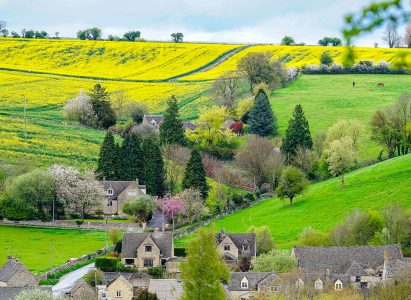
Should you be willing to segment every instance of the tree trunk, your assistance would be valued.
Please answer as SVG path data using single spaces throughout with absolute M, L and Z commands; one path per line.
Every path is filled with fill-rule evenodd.
M 290 205 L 293 205 L 293 197 L 290 197 Z
M 343 188 L 345 186 L 344 177 L 344 172 L 341 176 L 341 180 Z

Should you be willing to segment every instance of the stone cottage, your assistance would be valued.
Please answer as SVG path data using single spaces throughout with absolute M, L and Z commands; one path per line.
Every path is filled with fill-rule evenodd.
M 158 130 L 160 126 L 160 125 L 164 119 L 164 116 L 162 115 L 144 115 L 142 123 L 143 125 L 147 125 L 151 126 L 155 129 Z
M 132 266 L 141 269 L 160 266 L 164 266 L 169 259 L 174 256 L 173 236 L 171 232 L 136 233 L 131 232 L 124 234 L 122 245 L 122 251 L 121 255 L 123 264 L 126 266 Z
M 401 249 L 399 245 L 385 245 L 383 246 L 359 246 L 345 247 L 341 246 L 325 247 L 293 247 L 292 251 L 292 255 L 296 258 L 298 265 L 308 277 L 312 278 L 317 283 L 318 287 L 325 285 L 329 285 L 336 290 L 341 290 L 345 287 L 352 286 L 359 288 L 368 288 L 383 280 L 383 275 L 384 265 L 387 265 L 390 260 L 398 263 L 404 260 Z M 393 274 L 392 268 L 390 273 Z
M 215 234 L 217 245 L 218 250 L 224 259 L 229 262 L 236 262 L 240 256 L 244 257 L 251 258 L 256 256 L 256 238 L 254 233 L 226 233 L 223 231 Z
M 140 196 L 146 194 L 146 185 L 140 185 L 138 179 L 135 181 L 108 181 L 104 180 L 100 182 L 106 194 L 106 198 L 103 204 L 103 211 L 105 215 L 115 215 L 126 216 L 122 211 L 125 203 L 129 201 L 134 200 Z

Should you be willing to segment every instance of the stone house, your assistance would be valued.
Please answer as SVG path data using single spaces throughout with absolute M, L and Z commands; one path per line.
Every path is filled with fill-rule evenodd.
M 176 300 L 180 299 L 183 293 L 183 288 L 181 280 L 175 279 L 150 279 L 150 283 L 148 289 L 149 293 L 154 293 L 156 294 L 158 299 L 161 300 Z
M 66 296 L 68 296 L 68 299 L 77 300 L 92 300 L 97 298 L 95 288 L 92 287 L 88 284 L 82 279 L 78 279 L 68 293 L 67 291 Z
M 134 200 L 140 196 L 146 194 L 146 185 L 139 185 L 138 179 L 135 181 L 108 181 L 104 180 L 100 182 L 106 194 L 106 198 L 103 204 L 103 211 L 105 215 L 115 215 L 126 216 L 122 211 L 125 203 L 129 201 Z
M 143 125 L 147 125 L 151 126 L 155 129 L 158 130 L 160 126 L 160 125 L 164 119 L 164 116 L 162 115 L 144 115 L 142 123 Z
M 0 270 L 0 287 L 34 287 L 38 286 L 38 281 L 30 271 L 16 258 L 8 257 L 8 259 L 5 263 Z
M 164 266 L 169 259 L 174 256 L 173 236 L 171 232 L 136 233 L 130 231 L 129 233 L 125 233 L 122 242 L 122 261 L 125 266 L 130 266 L 142 269 L 151 267 Z
M 231 300 L 235 300 L 258 299 L 267 297 L 267 298 L 275 296 L 283 291 L 283 286 L 281 278 L 272 272 L 233 272 L 229 274 L 231 278 L 229 284 L 227 288 L 228 298 Z
M 404 259 L 399 245 L 386 245 L 382 246 L 359 246 L 345 247 L 341 246 L 323 247 L 293 247 L 292 254 L 296 259 L 299 267 L 308 277 L 315 281 L 315 287 L 319 289 L 326 285 L 336 290 L 342 290 L 344 287 L 351 286 L 359 288 L 368 288 L 382 281 L 384 266 L 388 267 L 389 260 L 399 263 L 403 263 Z M 391 267 L 390 273 L 394 273 Z
M 107 300 L 115 299 L 122 300 L 132 300 L 134 295 L 134 289 L 132 283 L 127 280 L 126 278 L 121 275 L 120 275 L 116 280 L 109 285 L 106 289 Z
M 254 233 L 226 233 L 223 231 L 215 234 L 217 245 L 218 250 L 224 259 L 228 262 L 236 262 L 240 257 L 244 257 L 251 258 L 256 256 L 256 238 Z

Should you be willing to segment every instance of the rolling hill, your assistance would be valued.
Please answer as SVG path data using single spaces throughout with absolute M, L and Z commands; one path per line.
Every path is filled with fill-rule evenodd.
M 379 210 L 391 203 L 400 203 L 409 208 L 411 204 L 411 154 L 389 160 L 352 172 L 346 176 L 346 187 L 341 187 L 339 177 L 311 185 L 305 193 L 296 199 L 296 203 L 291 207 L 286 200 L 280 200 L 276 198 L 266 200 L 254 206 L 225 217 L 213 223 L 217 230 L 223 228 L 228 232 L 245 232 L 251 226 L 269 226 L 276 244 L 280 248 L 289 248 L 294 245 L 303 229 L 307 227 L 312 227 L 319 230 L 325 231 L 337 225 L 347 214 L 355 209 L 368 210 Z M 182 246 L 186 245 L 190 237 L 189 236 L 176 242 L 176 245 Z

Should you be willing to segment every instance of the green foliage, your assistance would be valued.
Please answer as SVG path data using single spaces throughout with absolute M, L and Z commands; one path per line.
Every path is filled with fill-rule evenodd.
M 21 292 L 17 295 L 15 299 L 18 300 L 62 300 L 65 298 L 61 297 L 54 297 L 52 292 L 42 290 L 35 288 L 37 289 L 31 289 L 25 290 Z
M 158 298 L 156 294 L 155 293 L 151 293 L 146 290 L 142 290 L 135 299 L 138 300 L 158 300 Z
M 89 94 L 91 103 L 94 111 L 97 117 L 97 125 L 99 128 L 106 129 L 116 124 L 116 117 L 115 112 L 111 106 L 109 99 L 109 94 L 104 90 L 106 89 L 99 84 L 96 84 Z
M 109 230 L 107 234 L 113 246 L 114 245 L 118 243 L 122 240 L 122 235 L 123 235 L 121 230 L 117 228 L 112 228 L 114 229 Z
M 328 45 L 335 46 L 341 46 L 342 44 L 342 42 L 340 38 L 334 37 L 324 37 L 324 38 L 319 40 L 318 44 L 322 46 L 330 46 Z
M 177 32 L 176 33 L 172 33 L 171 35 L 173 43 L 174 42 L 179 43 L 183 42 L 184 35 L 182 34 L 184 33 Z
M 95 267 L 104 272 L 112 272 L 116 271 L 116 267 L 119 261 L 120 260 L 116 257 L 102 256 L 104 257 L 97 257 L 95 261 Z
M 284 169 L 281 175 L 277 191 L 280 198 L 287 197 L 290 201 L 290 205 L 294 204 L 293 203 L 293 198 L 304 191 L 308 185 L 308 181 L 304 172 L 293 166 L 289 166 Z
M 6 218 L 18 220 L 26 219 L 36 219 L 47 220 L 50 218 L 52 209 L 52 204 L 54 197 L 54 181 L 52 176 L 46 171 L 37 169 L 28 173 L 18 176 L 7 185 L 5 197 L 4 201 L 2 202 L 3 212 Z
M 295 41 L 293 37 L 289 36 L 284 36 L 281 41 L 282 46 L 283 45 L 287 45 L 289 46 L 291 45 L 295 45 Z
M 282 273 L 290 271 L 293 268 L 297 266 L 297 261 L 291 256 L 289 252 L 285 251 L 277 250 L 273 250 L 268 253 L 262 254 L 252 259 L 252 270 L 255 272 L 271 272 Z
M 142 196 L 137 199 L 133 201 L 129 201 L 125 204 L 123 208 L 123 212 L 131 216 L 134 216 L 138 222 L 143 223 L 147 221 L 152 217 L 152 213 L 155 207 L 155 203 L 151 197 L 147 195 L 148 196 Z
M 156 279 L 160 279 L 164 278 L 164 269 L 160 266 L 158 267 L 152 267 L 147 269 L 148 274 L 153 278 Z
M 274 247 L 274 241 L 273 241 L 271 232 L 269 227 L 267 226 L 257 227 L 253 226 L 249 228 L 249 232 L 255 233 L 256 237 L 256 243 L 257 253 L 258 255 L 262 254 L 267 253 L 273 249 Z
M 137 134 L 131 133 L 126 135 L 123 141 L 123 143 L 120 149 L 122 165 L 121 163 L 121 169 L 118 174 L 120 180 L 132 181 L 137 179 L 142 182 L 144 181 L 144 157 L 143 152 L 141 146 L 141 142 Z
M 165 177 L 164 164 L 160 148 L 157 142 L 151 137 L 147 137 L 144 141 L 142 145 L 144 160 L 144 183 L 146 184 L 147 192 L 150 195 L 162 197 L 165 192 Z
M 168 106 L 165 112 L 163 121 L 160 125 L 160 138 L 161 144 L 176 144 L 185 145 L 186 141 L 182 124 L 179 113 L 178 108 L 177 100 L 175 96 L 173 96 L 167 102 Z
M 325 246 L 332 245 L 331 238 L 330 240 L 330 235 L 314 229 L 310 227 L 308 227 L 304 229 L 300 235 L 299 240 L 299 245 L 304 246 Z
M 195 299 L 198 300 L 207 300 L 211 299 L 220 300 L 226 299 L 224 289 L 220 281 L 228 282 L 229 278 L 229 273 L 227 267 L 223 261 L 217 249 L 215 239 L 215 233 L 213 229 L 207 228 L 199 228 L 187 249 L 187 259 L 180 264 L 181 276 L 183 283 L 184 293 L 182 299 L 187 300 Z
M 77 34 L 77 38 L 81 40 L 96 40 L 101 39 L 102 35 L 102 30 L 96 27 L 78 31 Z
M 277 121 L 275 117 L 271 108 L 267 94 L 263 90 L 259 90 L 255 98 L 255 102 L 250 112 L 249 121 L 249 132 L 257 135 L 261 136 L 278 135 L 278 130 Z
M 140 31 L 131 31 L 124 33 L 123 37 L 128 41 L 134 41 L 141 37 L 139 36 L 141 35 Z
M 128 104 L 126 108 L 126 115 L 132 119 L 136 124 L 141 124 L 143 120 L 145 113 L 146 115 L 149 111 L 147 105 L 143 104 L 145 103 L 140 103 L 132 102 Z
M 94 287 L 103 283 L 104 275 L 102 271 L 98 269 L 93 269 L 89 271 L 88 272 L 87 274 L 83 276 L 83 280 L 88 284 L 93 287 Z
M 333 60 L 329 52 L 327 51 L 325 51 L 321 54 L 320 59 L 320 63 L 323 65 L 329 66 L 332 65 L 333 61 Z
M 174 255 L 177 257 L 185 257 L 186 255 L 186 248 L 179 247 L 175 247 L 174 250 Z
M 296 155 L 298 149 L 312 149 L 313 144 L 310 131 L 308 122 L 305 117 L 304 112 L 301 105 L 296 105 L 295 109 L 293 113 L 293 118 L 289 120 L 287 131 L 286 129 L 286 134 L 280 149 L 283 154 L 288 162 L 291 162 L 293 157 Z
M 202 160 L 200 152 L 195 148 L 191 151 L 191 155 L 186 167 L 182 184 L 182 189 L 190 189 L 188 188 L 196 189 L 200 191 L 204 199 L 206 198 L 208 193 L 209 189 L 206 178 L 206 174 Z
M 118 178 L 119 170 L 119 160 L 118 156 L 119 152 L 118 146 L 115 142 L 114 137 L 111 131 L 108 131 L 102 144 L 100 150 L 97 169 L 96 170 L 97 176 L 100 180 L 105 178 L 107 180 L 115 180 Z

